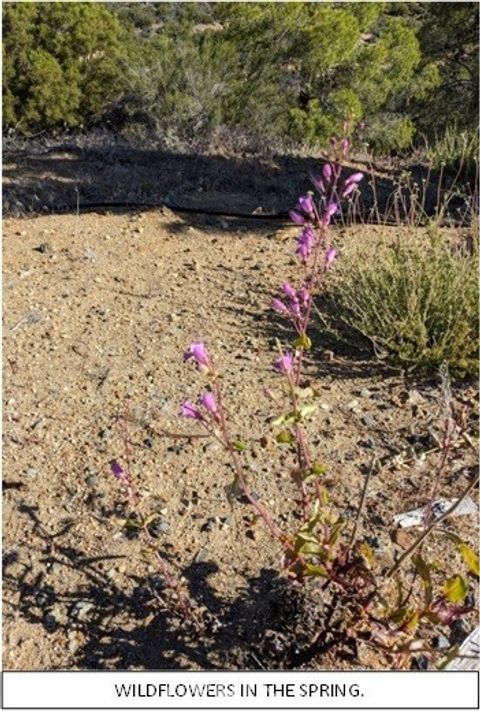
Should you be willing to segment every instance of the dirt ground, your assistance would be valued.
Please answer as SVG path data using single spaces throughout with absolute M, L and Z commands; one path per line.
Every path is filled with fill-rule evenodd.
M 4 669 L 295 668 L 295 656 L 315 630 L 315 612 L 306 608 L 278 571 L 280 553 L 260 524 L 253 524 L 247 505 L 229 505 L 224 488 L 232 479 L 225 454 L 207 438 L 173 438 L 166 433 L 199 434 L 196 424 L 177 418 L 181 400 L 195 400 L 203 386 L 202 377 L 181 358 L 191 341 L 204 340 L 224 372 L 224 392 L 238 435 L 250 445 L 245 455 L 257 495 L 269 505 L 280 524 L 287 521 L 295 493 L 289 474 L 289 456 L 272 440 L 270 418 L 277 413 L 262 391 L 279 383 L 271 367 L 276 337 L 287 343 L 291 335 L 268 307 L 281 282 L 298 272 L 293 256 L 295 228 L 270 223 L 257 226 L 218 218 L 183 219 L 166 208 L 152 211 L 5 219 L 4 226 Z M 319 395 L 319 411 L 309 429 L 318 458 L 328 464 L 333 503 L 352 518 L 373 452 L 381 463 L 369 489 L 364 526 L 377 553 L 388 566 L 403 548 L 393 540 L 394 515 L 426 503 L 431 483 L 431 451 L 443 408 L 439 385 L 411 382 L 374 362 L 331 350 L 318 335 L 306 365 L 306 381 Z M 145 557 L 143 540 L 127 534 L 119 521 L 126 513 L 124 493 L 110 472 L 109 462 L 124 455 L 115 417 L 126 413 L 134 452 L 133 469 L 146 512 L 158 511 L 156 530 L 159 546 L 183 581 L 203 618 L 203 627 L 189 628 L 165 612 L 165 595 L 155 566 Z M 452 498 L 465 488 L 475 468 L 475 457 L 466 444 L 455 452 L 441 494 Z M 326 653 L 303 663 L 310 668 L 362 668 L 377 663 L 367 658 L 335 658 Z M 453 518 L 449 528 L 475 543 L 475 516 Z M 426 552 L 455 564 L 456 555 L 433 537 Z M 460 385 L 454 391 L 458 402 L 473 403 L 475 389 Z M 473 615 L 455 627 L 460 642 L 476 623 Z M 338 235 L 337 242 L 368 238 L 358 230 Z

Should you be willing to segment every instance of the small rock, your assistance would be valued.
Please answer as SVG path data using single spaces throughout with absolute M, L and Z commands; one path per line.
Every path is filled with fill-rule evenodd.
M 443 636 L 445 635 L 440 634 L 439 636 L 434 639 L 433 644 L 437 649 L 446 649 L 450 648 L 451 644 L 447 637 Z
M 409 390 L 408 396 L 408 400 L 409 404 L 414 405 L 420 405 L 425 404 L 426 400 L 425 399 L 416 389 L 411 389 L 413 390 Z
M 98 483 L 98 476 L 94 473 L 90 473 L 85 476 L 85 483 L 89 486 L 93 487 L 94 486 Z
M 359 405 L 359 401 L 355 399 L 352 399 L 346 406 L 346 407 L 348 410 L 352 410 L 356 409 Z
M 74 619 L 81 621 L 86 619 L 90 610 L 94 608 L 94 603 L 89 601 L 79 601 L 74 604 L 70 610 L 70 616 Z
M 375 428 L 378 426 L 376 421 L 372 416 L 368 415 L 362 415 L 361 420 L 362 424 L 369 428 Z
M 372 392 L 367 388 L 363 388 L 360 392 L 360 396 L 363 398 L 369 398 L 372 396 Z
M 412 536 L 403 529 L 396 529 L 392 534 L 392 538 L 394 542 L 404 550 L 408 549 L 412 543 Z
M 42 243 L 38 246 L 34 248 L 34 251 L 38 251 L 39 253 L 44 254 L 48 256 L 53 254 L 53 250 L 49 242 L 45 242 L 43 243 Z
M 204 547 L 198 551 L 194 559 L 195 564 L 196 563 L 200 563 L 204 562 L 208 559 L 209 555 L 209 553 L 208 548 Z
M 375 441 L 370 437 L 359 441 L 359 446 L 360 446 L 367 449 L 374 449 L 376 445 L 375 446 Z
M 56 630 L 58 625 L 57 621 L 54 615 L 50 612 L 49 612 L 44 616 L 43 621 L 44 626 L 48 632 L 52 632 Z

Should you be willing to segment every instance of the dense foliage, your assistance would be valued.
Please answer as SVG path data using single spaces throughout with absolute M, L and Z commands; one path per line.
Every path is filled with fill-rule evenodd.
M 207 141 L 235 136 L 284 147 L 290 144 L 313 146 L 325 144 L 328 136 L 360 126 L 360 139 L 377 150 L 387 151 L 409 147 L 417 129 L 430 137 L 443 134 L 449 122 L 465 129 L 475 126 L 477 98 L 477 4 L 471 3 L 79 3 L 4 3 L 4 125 L 24 133 L 106 122 L 118 128 L 141 130 L 165 139 Z
M 476 377 L 478 370 L 478 252 L 475 244 L 463 245 L 451 244 L 446 234 L 439 233 L 432 226 L 428 248 L 418 241 L 416 232 L 410 240 L 403 232 L 395 245 L 378 246 L 373 262 L 361 259 L 355 250 L 342 261 L 341 279 L 331 291 L 329 298 L 329 311 L 332 317 L 331 325 L 347 342 L 356 347 L 370 343 L 378 355 L 389 362 L 406 370 L 434 376 L 441 364 L 446 362 L 453 377 Z

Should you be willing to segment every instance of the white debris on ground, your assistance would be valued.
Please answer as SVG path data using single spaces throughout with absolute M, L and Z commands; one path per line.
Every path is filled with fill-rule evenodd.
M 429 506 L 423 507 L 399 514 L 394 517 L 395 523 L 403 528 L 417 526 L 422 526 L 426 512 Z M 478 512 L 478 506 L 471 498 L 467 498 L 461 502 L 452 515 L 455 516 L 474 515 Z M 432 510 L 433 518 L 438 518 L 446 512 L 449 508 L 455 504 L 456 499 L 439 499 L 433 503 Z

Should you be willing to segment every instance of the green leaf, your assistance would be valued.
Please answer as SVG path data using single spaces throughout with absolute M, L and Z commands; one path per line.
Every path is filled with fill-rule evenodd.
M 455 604 L 461 604 L 465 598 L 468 590 L 468 582 L 462 575 L 457 575 L 448 579 L 443 586 L 443 590 L 445 595 L 449 601 Z
M 328 577 L 328 572 L 326 568 L 324 566 L 307 563 L 306 566 L 307 573 L 314 576 L 327 577 Z
M 410 611 L 408 616 L 402 626 L 406 629 L 410 631 L 414 630 L 417 628 L 419 621 L 419 616 L 418 612 L 414 611 Z
M 318 410 L 317 405 L 311 404 L 307 404 L 299 408 L 298 413 L 299 419 L 302 420 L 311 415 Z
M 302 478 L 304 482 L 308 482 L 320 477 L 327 472 L 327 467 L 318 463 L 314 463 L 309 470 L 307 470 Z
M 461 554 L 471 573 L 472 573 L 478 577 L 480 575 L 479 564 L 479 558 L 476 552 L 466 544 L 462 542 L 459 546 L 459 550 Z
M 280 416 L 274 420 L 272 421 L 272 425 L 275 426 L 279 426 L 285 424 L 289 424 L 293 423 L 296 419 L 296 416 L 294 412 L 290 412 Z
M 246 450 L 248 446 L 246 443 L 241 440 L 236 440 L 233 444 L 233 448 L 238 452 L 242 452 Z
M 291 444 L 295 440 L 294 436 L 290 431 L 286 430 L 283 430 L 277 434 L 275 438 L 277 443 L 282 444 Z
M 295 348 L 299 348 L 301 349 L 308 350 L 311 348 L 312 344 L 311 340 L 308 336 L 307 334 L 303 334 L 297 338 L 294 342 L 293 344 Z
M 333 546 L 337 541 L 341 531 L 344 526 L 345 522 L 343 519 L 338 519 L 336 523 L 331 527 L 330 536 L 329 534 L 328 545 Z
M 321 545 L 317 541 L 313 542 L 311 541 L 306 542 L 300 547 L 299 552 L 304 555 L 313 555 L 318 557 L 322 559 L 325 558 L 325 553 Z
M 428 607 L 432 601 L 433 597 L 432 586 L 432 582 L 430 572 L 430 567 L 425 561 L 419 554 L 412 557 L 412 561 L 416 568 L 422 580 L 423 585 L 424 589 L 425 599 L 426 606 Z

